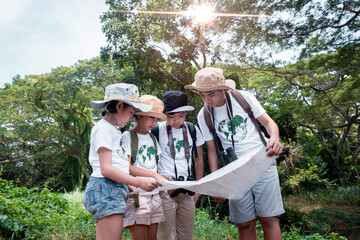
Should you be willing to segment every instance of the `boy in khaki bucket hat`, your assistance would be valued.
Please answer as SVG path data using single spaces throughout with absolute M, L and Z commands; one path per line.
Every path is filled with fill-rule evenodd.
M 218 170 L 218 157 L 217 146 L 224 150 L 233 149 L 238 158 L 251 153 L 257 151 L 266 145 L 267 156 L 277 156 L 282 152 L 282 148 L 279 137 L 279 130 L 277 125 L 266 112 L 255 97 L 249 92 L 235 89 L 236 84 L 233 80 L 224 78 L 223 69 L 208 67 L 198 71 L 195 76 L 195 81 L 190 85 L 185 86 L 185 89 L 193 89 L 199 91 L 200 96 L 204 102 L 204 106 L 198 114 L 197 119 L 207 145 L 208 151 L 208 159 L 211 172 Z M 239 200 L 229 200 L 230 220 L 237 224 L 240 239 L 257 239 L 255 224 L 257 218 L 261 223 L 264 233 L 265 239 L 282 239 L 281 232 L 277 216 L 284 213 L 277 170 L 275 161 L 261 177 L 253 187 Z M 256 124 L 252 120 L 251 114 L 266 127 L 271 139 L 265 139 L 262 133 L 257 130 Z M 243 108 L 235 96 L 240 94 L 251 107 L 251 112 L 248 114 Z M 208 125 L 209 119 L 212 123 L 213 129 L 210 130 Z M 214 197 L 216 201 L 221 202 L 226 199 Z M 220 139 L 221 143 L 217 144 L 214 139 Z M 206 123 L 205 115 L 210 116 Z

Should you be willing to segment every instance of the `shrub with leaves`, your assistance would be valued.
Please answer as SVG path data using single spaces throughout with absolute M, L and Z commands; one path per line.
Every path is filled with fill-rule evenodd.
M 34 188 L 29 189 L 24 187 L 18 187 L 14 181 L 8 181 L 0 178 L 0 233 L 2 237 L 16 239 L 35 239 L 51 222 L 55 222 L 60 219 L 62 214 L 68 210 L 68 202 L 60 194 L 51 192 L 46 188 L 41 190 Z

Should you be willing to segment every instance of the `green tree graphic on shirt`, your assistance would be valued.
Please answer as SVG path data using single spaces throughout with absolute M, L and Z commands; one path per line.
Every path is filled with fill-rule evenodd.
M 238 115 L 237 115 L 230 121 L 229 119 L 225 119 L 221 121 L 218 125 L 218 134 L 229 141 L 231 141 L 231 123 L 232 121 L 235 136 L 234 137 L 234 142 L 240 142 L 245 139 L 246 136 L 248 131 L 247 126 L 247 124 L 248 118 L 245 118 L 245 119 Z

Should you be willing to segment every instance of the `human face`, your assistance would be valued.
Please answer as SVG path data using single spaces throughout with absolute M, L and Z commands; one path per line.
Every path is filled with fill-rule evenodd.
M 172 114 L 166 114 L 167 116 L 167 122 L 171 127 L 176 128 L 180 128 L 184 122 L 187 114 L 187 112 L 185 111 L 181 112 L 179 112 Z
M 203 101 L 209 105 L 211 107 L 219 107 L 225 104 L 226 103 L 224 91 L 222 90 L 217 90 L 213 91 L 209 91 L 199 92 L 199 94 Z
M 140 129 L 145 133 L 149 131 L 153 128 L 154 128 L 157 123 L 162 120 L 159 118 L 153 117 L 151 116 L 137 115 L 138 119 L 138 124 L 137 124 Z
M 137 110 L 137 109 L 131 106 L 123 107 L 125 106 L 121 103 L 118 103 L 118 109 L 119 109 L 116 114 L 116 119 L 117 125 L 121 128 L 125 127 L 129 122 L 131 122 L 133 116 Z

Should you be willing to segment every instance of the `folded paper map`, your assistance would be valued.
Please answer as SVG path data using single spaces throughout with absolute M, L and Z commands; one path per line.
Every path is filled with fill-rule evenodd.
M 197 181 L 159 181 L 163 187 L 159 187 L 153 191 L 155 192 L 172 189 L 183 188 L 195 192 L 206 195 L 221 197 L 229 199 L 241 199 L 246 192 L 250 190 L 261 176 L 274 161 L 277 156 L 271 157 L 266 157 L 265 146 L 256 152 L 243 157 L 236 160 Z M 138 192 L 141 194 L 149 195 L 153 194 L 153 192 L 145 192 L 139 188 Z

